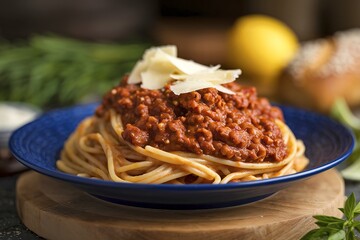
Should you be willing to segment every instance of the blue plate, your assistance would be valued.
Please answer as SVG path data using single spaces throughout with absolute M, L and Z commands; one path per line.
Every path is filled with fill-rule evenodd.
M 282 107 L 286 121 L 297 137 L 305 142 L 306 150 L 306 156 L 310 159 L 310 163 L 306 170 L 295 174 L 264 180 L 216 185 L 206 184 L 184 185 L 159 184 L 153 185 L 147 184 L 119 183 L 94 179 L 90 179 L 71 175 L 58 171 L 54 166 L 65 141 L 81 120 L 87 116 L 92 115 L 97 105 L 91 104 L 52 111 L 43 115 L 38 119 L 16 130 L 11 137 L 9 146 L 15 157 L 26 166 L 45 175 L 66 181 L 101 199 L 117 203 L 141 207 L 172 209 L 195 209 L 216 208 L 232 206 L 253 202 L 268 196 L 298 181 L 302 180 L 336 166 L 347 158 L 352 152 L 354 145 L 354 138 L 352 133 L 342 125 L 324 116 L 289 107 Z

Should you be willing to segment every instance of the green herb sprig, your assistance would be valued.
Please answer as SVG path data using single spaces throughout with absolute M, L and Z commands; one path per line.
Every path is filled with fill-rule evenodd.
M 338 208 L 344 215 L 346 219 L 342 219 L 330 216 L 321 215 L 317 215 L 313 216 L 317 221 L 315 223 L 319 228 L 310 231 L 300 239 L 304 240 L 355 240 L 355 233 L 360 231 L 360 221 L 354 220 L 360 213 L 360 202 L 356 204 L 356 198 L 353 192 L 347 199 L 344 205 L 344 208 Z
M 41 107 L 48 108 L 70 105 L 78 102 L 90 95 L 100 96 L 118 82 L 125 73 L 129 72 L 148 46 L 150 46 L 146 43 L 122 43 L 116 44 L 92 43 L 56 36 L 49 35 L 45 36 L 34 36 L 27 41 L 11 43 L 0 41 L 0 101 L 13 101 L 28 102 Z

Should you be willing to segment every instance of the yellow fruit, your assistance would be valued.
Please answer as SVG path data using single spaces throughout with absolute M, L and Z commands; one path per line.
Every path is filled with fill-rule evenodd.
M 288 63 L 292 59 L 298 48 L 298 41 L 296 36 L 290 28 L 280 21 L 270 17 L 261 15 L 248 15 L 237 20 L 230 33 L 229 38 L 229 49 L 228 56 L 229 64 L 233 67 L 237 67 L 241 69 L 245 75 L 257 77 L 264 79 L 270 79 L 275 78 Z

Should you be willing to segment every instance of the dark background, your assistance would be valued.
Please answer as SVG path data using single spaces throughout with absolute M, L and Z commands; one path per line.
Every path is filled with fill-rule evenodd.
M 92 40 L 115 41 L 147 37 L 152 38 L 157 37 L 154 30 L 168 20 L 176 18 L 178 22 L 185 21 L 200 22 L 211 29 L 211 23 L 215 22 L 225 28 L 231 26 L 235 19 L 243 15 L 255 13 L 273 16 L 287 23 L 296 33 L 300 40 L 307 40 L 331 34 L 336 31 L 360 26 L 360 1 L 354 0 L 344 0 L 340 1 L 332 0 L 240 0 L 197 0 L 191 1 L 169 0 L 57 0 L 0 0 L 0 36 L 9 39 L 23 38 L 36 33 L 45 33 L 49 32 L 58 33 L 66 36 Z

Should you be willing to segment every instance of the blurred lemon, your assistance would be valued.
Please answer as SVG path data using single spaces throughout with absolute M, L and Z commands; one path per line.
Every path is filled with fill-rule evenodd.
M 268 80 L 274 79 L 289 62 L 294 56 L 298 48 L 298 41 L 296 36 L 292 30 L 280 21 L 270 17 L 261 15 L 248 15 L 237 20 L 232 29 L 229 36 L 229 50 L 228 55 L 229 64 L 233 67 L 241 68 L 245 75 L 257 77 Z

